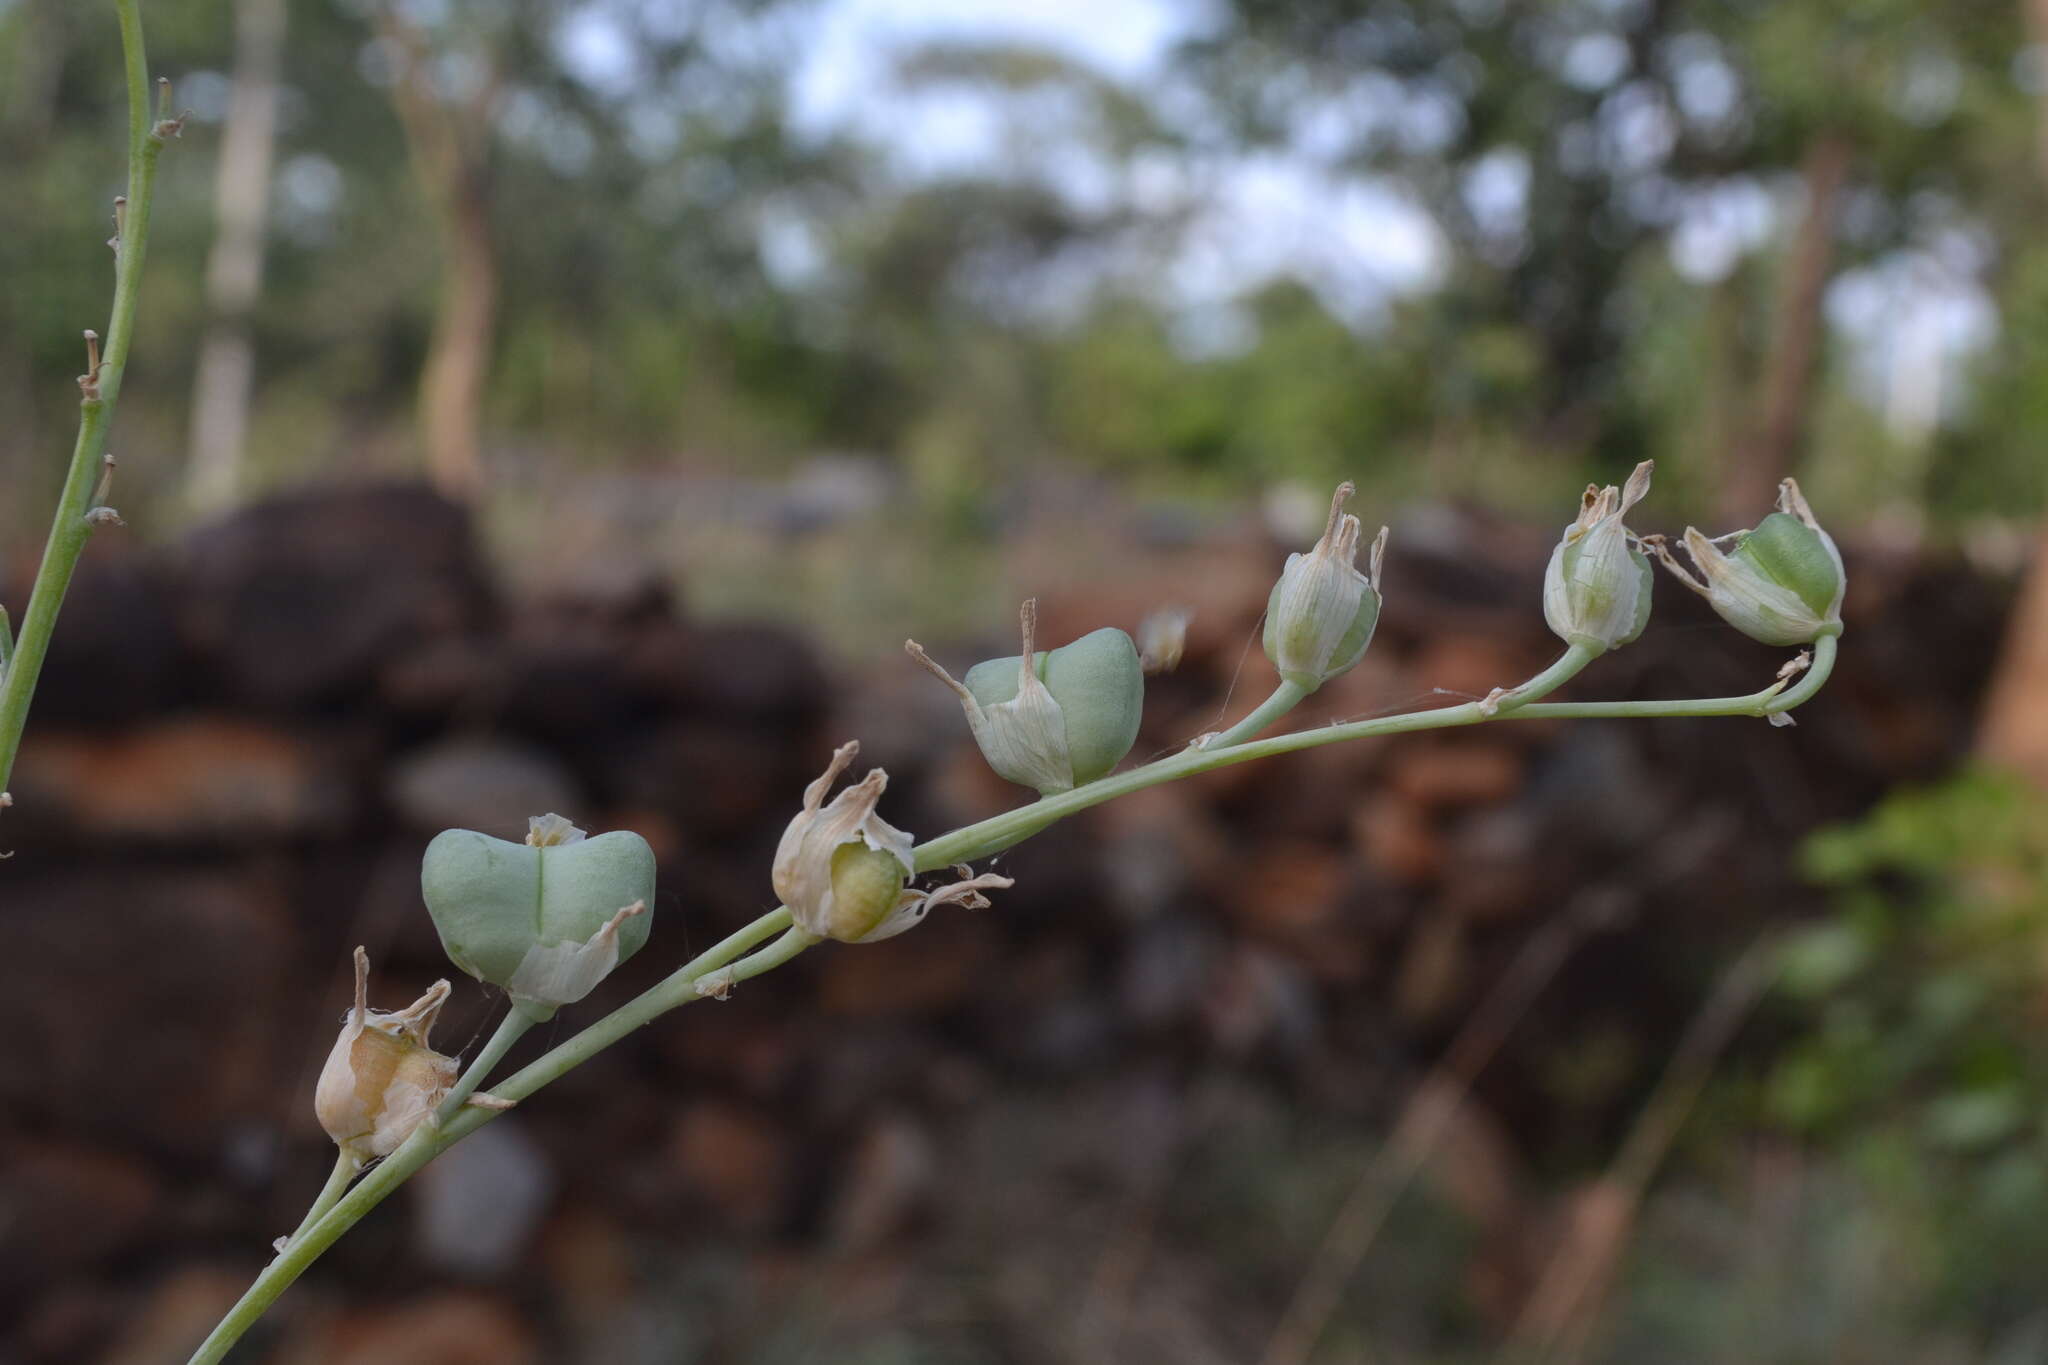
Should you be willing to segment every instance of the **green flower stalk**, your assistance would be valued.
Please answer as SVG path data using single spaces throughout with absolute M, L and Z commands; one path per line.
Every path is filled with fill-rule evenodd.
M 102 352 L 97 332 L 86 331 L 87 369 L 80 377 L 80 420 L 70 464 L 26 610 L 0 670 L 0 809 L 10 805 L 6 790 L 41 670 L 67 590 L 94 528 L 120 519 L 103 503 L 114 463 L 107 452 L 108 432 L 126 372 L 150 230 L 157 163 L 164 147 L 183 130 L 184 118 L 171 116 L 169 82 L 159 81 L 154 117 L 138 0 L 116 0 L 128 98 L 128 162 L 126 192 L 114 201 L 115 261 L 113 301 Z
M 1036 600 L 1031 598 L 1020 607 L 1021 654 L 982 662 L 957 682 L 914 641 L 906 641 L 905 650 L 957 694 L 983 757 L 1000 776 L 1050 796 L 1103 778 L 1129 753 L 1138 733 L 1143 707 L 1144 668 L 1132 638 L 1119 628 L 1102 628 L 1058 649 L 1042 652 L 1035 650 Z
M 1776 509 L 1754 528 L 1712 540 L 1689 526 L 1682 540 L 1698 574 L 1689 573 L 1660 542 L 1654 546 L 1664 565 L 1687 586 L 1704 597 L 1724 620 L 1760 643 L 1783 646 L 1804 644 L 1842 633 L 1841 609 L 1847 586 L 1842 557 L 1832 538 L 1819 524 L 1793 478 L 1786 478 L 1780 486 Z M 1725 552 L 1719 547 L 1724 541 L 1733 547 Z
M 353 1168 L 344 1160 L 293 1236 L 191 1357 L 190 1365 L 216 1365 L 269 1307 L 324 1251 L 435 1156 L 576 1067 L 671 1010 L 704 998 L 721 998 L 738 985 L 779 967 L 828 936 L 873 942 L 881 929 L 900 933 L 924 913 L 901 914 L 921 895 L 909 889 L 907 867 L 934 870 L 1005 849 L 1071 815 L 1126 794 L 1235 764 L 1356 739 L 1520 719 L 1734 716 L 1782 717 L 1817 693 L 1835 659 L 1836 636 L 1816 640 L 1810 668 L 1792 685 L 1797 660 L 1771 686 L 1744 696 L 1662 701 L 1542 703 L 1539 699 L 1581 671 L 1597 652 L 1575 644 L 1542 673 L 1486 699 L 1423 711 L 1382 716 L 1229 745 L 1200 745 L 906 848 L 907 838 L 873 813 L 887 778 L 876 772 L 828 804 L 825 799 L 858 750 L 850 743 L 836 752 L 826 773 L 806 789 L 803 808 L 786 833 L 776 859 L 775 885 L 789 900 L 676 969 L 665 979 L 493 1086 L 491 1095 L 467 1098 L 500 1060 L 526 1020 L 515 1011 L 442 1102 L 436 1123 L 422 1123 L 384 1160 L 349 1188 Z M 1009 878 L 983 875 L 923 897 L 926 907 L 948 900 L 977 905 L 981 888 L 1009 885 Z
M 1588 485 L 1576 520 L 1567 527 L 1547 566 L 1543 594 L 1544 615 L 1553 632 L 1568 643 L 1599 653 L 1631 642 L 1641 635 L 1650 616 L 1654 574 L 1637 538 L 1623 524 L 1627 512 L 1648 494 L 1654 462 L 1639 463 L 1623 487 Z

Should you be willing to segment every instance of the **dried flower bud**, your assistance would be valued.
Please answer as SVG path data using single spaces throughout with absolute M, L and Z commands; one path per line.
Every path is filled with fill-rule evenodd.
M 469 975 L 506 989 L 516 1007 L 537 1021 L 550 1019 L 559 1006 L 577 1002 L 646 943 L 655 888 L 655 860 L 651 849 L 639 835 L 621 831 L 590 838 L 558 814 L 532 818 L 527 842 L 519 845 L 469 830 L 447 830 L 430 842 L 422 862 L 422 893 L 450 960 Z
M 971 877 L 927 894 L 908 887 L 914 868 L 912 836 L 884 822 L 876 810 L 887 781 L 886 771 L 877 768 L 826 804 L 825 796 L 859 751 L 857 741 L 837 748 L 825 772 L 805 788 L 802 811 L 789 824 L 778 846 L 771 877 L 776 893 L 791 910 L 795 925 L 814 936 L 850 942 L 877 942 L 917 925 L 933 906 L 955 903 L 978 909 L 987 903 L 980 890 L 1011 886 L 1011 879 L 994 875 Z
M 1587 486 L 1578 517 L 1566 530 L 1549 561 L 1544 582 L 1544 612 L 1551 629 L 1569 644 L 1601 651 L 1629 643 L 1642 634 L 1651 612 L 1654 574 L 1634 535 L 1623 524 L 1627 511 L 1648 494 L 1654 463 L 1646 460 L 1636 467 L 1623 488 Z
M 1724 620 L 1761 643 L 1784 646 L 1809 643 L 1822 636 L 1842 633 L 1841 608 L 1847 584 L 1843 561 L 1833 539 L 1819 526 L 1794 479 L 1781 482 L 1777 506 L 1756 528 L 1719 538 L 1734 544 L 1728 553 L 1691 526 L 1682 539 L 1699 575 L 1687 572 L 1663 546 L 1657 546 L 1660 559 L 1689 587 L 1701 594 Z
M 315 1097 L 316 1116 L 332 1139 L 360 1164 L 388 1155 L 433 1114 L 457 1077 L 458 1062 L 429 1048 L 428 1035 L 452 988 L 446 980 L 437 981 L 415 1003 L 398 1012 L 370 1011 L 367 1006 L 368 957 L 363 947 L 355 949 L 355 1001 L 320 1076 Z
M 1356 665 L 1371 642 L 1381 606 L 1381 569 L 1388 532 L 1383 526 L 1372 544 L 1366 572 L 1360 573 L 1355 562 L 1363 524 L 1341 508 L 1356 489 L 1347 481 L 1335 489 L 1325 530 L 1311 552 L 1290 555 L 1268 599 L 1263 638 L 1264 650 L 1284 680 L 1310 692 Z
M 1065 791 L 1107 775 L 1135 743 L 1142 712 L 1144 673 L 1131 638 L 1118 628 L 1102 628 L 1052 651 L 1035 651 L 1036 600 L 1026 600 L 1020 611 L 1022 650 L 1020 655 L 986 661 L 969 670 L 964 680 L 956 681 L 913 641 L 906 641 L 906 650 L 957 693 L 984 758 L 999 775 L 1048 795 Z
M 1148 676 L 1173 672 L 1179 665 L 1185 653 L 1187 628 L 1193 617 L 1193 611 L 1185 607 L 1170 606 L 1160 608 L 1147 615 L 1140 623 L 1136 636 L 1136 644 L 1143 673 Z

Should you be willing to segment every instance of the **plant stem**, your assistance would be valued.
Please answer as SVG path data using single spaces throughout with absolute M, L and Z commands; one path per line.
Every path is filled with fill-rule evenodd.
M 337 1203 L 362 1168 L 360 1160 L 351 1152 L 338 1150 L 335 1164 L 324 1186 L 296 1229 L 281 1245 L 286 1248 L 296 1241 Z
M 1283 679 L 1265 701 L 1236 724 L 1211 740 L 1206 747 L 1213 750 L 1232 746 L 1251 738 L 1283 716 L 1309 694 L 1311 690 Z
M 1459 726 L 1528 713 L 1533 702 L 1558 687 L 1590 663 L 1595 653 L 1584 646 L 1573 645 L 1547 669 L 1519 686 L 1488 699 L 1433 710 L 1382 717 L 1219 747 L 1211 743 L 1025 806 L 931 840 L 914 850 L 919 872 L 969 862 L 1021 841 L 1067 816 L 1122 795 L 1203 772 L 1259 758 L 1370 736 Z
M 1818 692 L 1831 675 L 1837 657 L 1838 635 L 1824 635 L 1814 642 L 1812 658 L 1807 669 L 1796 685 L 1783 692 L 1764 708 L 1769 715 L 1786 712 L 1802 704 Z
M 116 0 L 130 108 L 126 206 L 120 211 L 113 302 L 96 382 L 85 386 L 77 438 L 43 557 L 4 678 L 0 678 L 0 792 L 5 790 L 20 743 L 34 690 L 65 595 L 93 527 L 87 518 L 105 457 L 107 432 L 125 372 L 148 238 L 156 165 L 164 141 L 152 125 L 149 84 L 138 0 Z
M 581 1031 L 492 1089 L 494 1094 L 509 1100 L 522 1100 L 665 1013 L 779 967 L 821 940 L 791 925 L 790 911 L 778 906 L 639 997 Z M 460 1139 L 492 1119 L 498 1111 L 468 1107 L 441 1129 L 442 1146 Z M 740 954 L 772 936 L 776 941 L 746 957 Z M 699 989 L 711 985 L 714 979 L 718 990 Z
M 516 1006 L 510 1009 L 486 1044 L 453 1085 L 437 1111 L 439 1120 L 445 1123 L 463 1108 L 468 1099 L 516 1043 L 536 1022 Z
M 1532 705 L 1519 712 L 1528 718 L 1660 718 L 1694 716 L 1766 716 L 1786 712 L 1808 701 L 1829 678 L 1837 656 L 1836 637 L 1824 636 L 1815 643 L 1812 660 L 1796 686 L 1788 688 L 1781 682 L 1747 696 L 1689 700 L 1563 703 Z
M 1764 715 L 1793 707 L 1817 691 L 1834 664 L 1834 640 L 1821 640 L 1802 686 L 1787 692 L 1782 681 L 1749 696 L 1688 701 L 1542 704 L 1538 700 L 1572 678 L 1597 656 L 1597 651 L 1574 644 L 1544 671 L 1514 689 L 1455 706 L 1359 721 L 1221 747 L 1217 743 L 1185 752 L 979 822 L 920 845 L 913 851 L 920 871 L 984 856 L 989 849 L 1006 848 L 1066 816 L 1125 794 L 1216 768 L 1358 738 L 1545 715 L 1664 716 Z M 780 906 L 715 945 L 640 996 L 576 1034 L 492 1089 L 499 1099 L 521 1101 L 583 1062 L 674 1008 L 781 966 L 819 941 L 794 925 L 790 910 Z M 497 1116 L 500 1110 L 449 1104 L 436 1124 L 423 1126 L 317 1220 L 312 1219 L 261 1275 L 191 1358 L 190 1365 L 213 1365 L 320 1254 L 388 1195 L 435 1156 Z M 523 1031 L 515 1010 L 451 1091 L 450 1102 L 467 1097 Z M 779 933 L 775 943 L 745 955 Z
M 501 1099 L 521 1100 L 666 1011 L 699 998 L 697 981 L 724 967 L 723 979 L 734 984 L 783 964 L 817 940 L 791 926 L 790 911 L 780 907 L 754 921 L 671 974 L 664 981 L 543 1056 L 493 1089 Z M 445 1122 L 423 1125 L 321 1216 L 302 1229 L 260 1275 L 189 1360 L 189 1365 L 209 1365 L 220 1360 L 274 1302 L 330 1245 L 435 1156 L 499 1114 L 495 1109 L 463 1107 Z M 472 1090 L 503 1052 L 495 1046 L 508 1030 L 504 1024 L 457 1084 Z M 741 955 L 779 932 L 782 936 L 774 945 L 741 960 Z

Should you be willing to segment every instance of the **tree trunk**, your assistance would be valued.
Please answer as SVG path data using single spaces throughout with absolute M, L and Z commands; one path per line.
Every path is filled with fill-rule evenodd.
M 429 469 L 436 484 L 451 497 L 468 500 L 480 493 L 483 477 L 480 429 L 481 410 L 496 306 L 498 279 L 496 257 L 483 194 L 464 185 L 443 226 L 445 274 L 434 331 L 422 380 L 421 400 Z
M 240 489 L 254 367 L 250 323 L 261 289 L 275 141 L 277 100 L 286 22 L 284 0 L 237 0 L 235 67 L 215 186 L 217 229 L 207 263 L 204 291 L 209 319 L 200 347 L 193 393 L 186 494 L 194 509 L 210 512 L 232 502 Z
M 443 258 L 443 280 L 421 386 L 421 417 L 429 473 L 436 485 L 451 498 L 474 499 L 482 487 L 481 412 L 498 292 L 497 255 L 489 221 L 489 152 L 502 72 L 492 59 L 473 97 L 453 107 L 433 90 L 429 73 L 433 58 L 426 35 L 388 5 L 377 12 L 379 32 L 400 56 L 400 70 L 392 88 L 411 160 L 437 218 Z
M 2019 773 L 2048 791 L 2048 523 L 2037 536 L 2034 556 L 2012 615 L 1981 718 L 1977 745 L 1981 756 L 1993 764 Z M 2037 155 L 2042 190 L 2048 194 L 2048 94 L 2043 95 L 2037 111 Z M 2048 0 L 2023 0 L 2030 37 L 2037 48 L 2048 41 Z
M 2010 620 L 1981 718 L 1978 741 L 1979 754 L 1994 764 L 2019 773 L 2048 790 L 2048 531 L 2037 537 L 2035 554 Z
M 1730 525 L 1751 525 L 1768 509 L 1777 482 L 1793 471 L 1806 422 L 1821 332 L 1823 295 L 1833 270 L 1836 216 L 1853 149 L 1846 135 L 1827 131 L 1811 142 L 1804 160 L 1805 210 L 1784 269 L 1764 381 L 1764 397 L 1754 426 L 1736 454 L 1722 487 L 1721 520 Z

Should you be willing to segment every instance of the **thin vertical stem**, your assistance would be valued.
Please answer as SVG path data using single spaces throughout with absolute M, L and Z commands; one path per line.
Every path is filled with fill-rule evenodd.
M 87 518 L 106 454 L 107 432 L 125 373 L 148 238 L 156 165 L 165 138 L 152 121 L 149 83 L 138 0 L 115 0 L 123 49 L 129 104 L 129 157 L 126 202 L 119 208 L 114 296 L 101 363 L 83 379 L 80 423 L 69 469 L 11 659 L 0 683 L 0 792 L 7 787 L 33 695 L 63 601 L 93 526 Z

